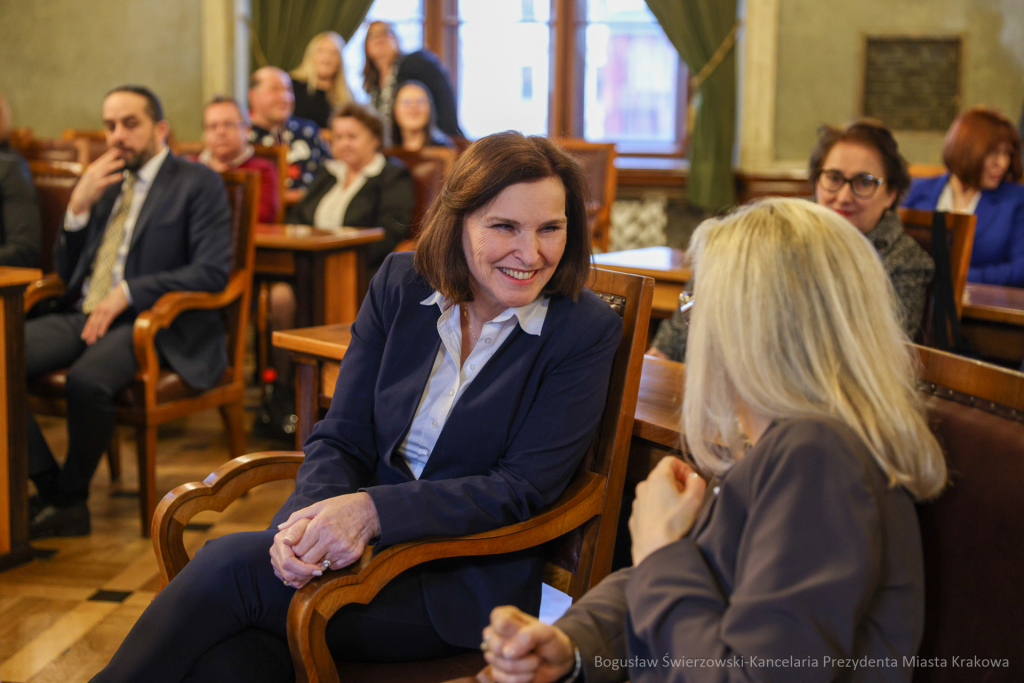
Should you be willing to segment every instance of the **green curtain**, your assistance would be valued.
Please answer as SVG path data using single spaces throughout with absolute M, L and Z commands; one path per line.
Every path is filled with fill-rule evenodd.
M 725 42 L 728 48 L 718 65 L 710 65 L 711 70 L 694 95 L 696 114 L 691 140 L 688 194 L 690 202 L 716 213 L 731 206 L 736 199 L 732 161 L 735 132 L 736 98 L 736 50 L 725 41 L 735 39 L 733 31 L 736 24 L 736 0 L 645 0 L 690 71 L 691 78 L 701 72 Z
M 252 52 L 254 69 L 266 65 L 271 65 L 290 70 L 299 65 L 308 42 L 318 33 L 329 30 L 337 31 L 347 42 L 357 30 L 374 0 L 252 0 Z

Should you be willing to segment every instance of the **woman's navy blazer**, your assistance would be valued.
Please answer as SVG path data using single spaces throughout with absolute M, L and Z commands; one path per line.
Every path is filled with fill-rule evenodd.
M 437 330 L 439 306 L 420 304 L 434 291 L 413 267 L 413 252 L 390 254 L 374 278 L 355 321 L 330 408 L 304 445 L 305 460 L 298 474 L 295 491 L 274 518 L 276 525 L 293 512 L 323 499 L 364 490 L 372 497 L 381 523 L 377 548 L 424 537 L 472 534 L 523 521 L 554 500 L 564 491 L 593 438 L 605 403 L 612 361 L 622 334 L 622 320 L 600 297 L 584 289 L 576 302 L 562 296 L 552 296 L 540 336 L 530 335 L 517 326 L 456 402 L 418 481 L 395 450 L 409 430 L 441 343 Z M 539 611 L 543 558 L 540 548 L 512 554 L 436 561 L 419 567 L 427 611 L 435 629 L 449 643 L 475 648 L 493 607 L 509 603 L 535 615 Z
M 1024 186 L 1005 181 L 993 190 L 983 190 L 976 209 L 977 222 L 968 281 L 1017 287 L 1024 287 Z M 906 207 L 934 211 L 940 196 L 951 175 L 947 173 L 937 177 L 916 180 L 903 203 Z

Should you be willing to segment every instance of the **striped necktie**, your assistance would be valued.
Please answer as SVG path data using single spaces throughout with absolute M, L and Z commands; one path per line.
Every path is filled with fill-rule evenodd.
M 137 176 L 130 171 L 125 173 L 125 183 L 122 191 L 120 206 L 108 223 L 100 246 L 94 260 L 89 288 L 82 307 L 83 312 L 91 313 L 99 302 L 107 295 L 110 289 L 113 270 L 117 262 L 117 255 L 124 238 L 125 228 L 134 197 Z

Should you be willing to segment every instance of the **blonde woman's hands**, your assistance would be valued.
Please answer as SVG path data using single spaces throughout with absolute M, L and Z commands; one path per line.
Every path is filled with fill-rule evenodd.
M 485 683 L 552 683 L 575 669 L 575 648 L 570 638 L 561 629 L 544 623 L 512 606 L 502 606 L 492 610 L 490 624 L 483 631 L 485 648 L 484 657 L 489 666 L 478 675 L 478 680 Z
M 638 485 L 629 524 L 632 541 L 632 554 L 634 566 L 638 565 L 653 552 L 685 536 L 691 529 L 701 506 L 706 484 L 694 470 L 677 458 L 669 456 L 663 458 L 651 472 L 647 479 Z

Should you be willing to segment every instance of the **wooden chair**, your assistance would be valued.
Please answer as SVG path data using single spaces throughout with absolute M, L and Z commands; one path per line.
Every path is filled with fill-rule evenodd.
M 402 241 L 394 251 L 409 251 L 414 249 L 427 210 L 443 187 L 444 182 L 458 155 L 456 151 L 442 147 L 427 147 L 418 152 L 409 152 L 397 147 L 393 147 L 384 151 L 385 155 L 400 159 L 409 169 L 414 181 L 415 201 L 415 210 L 407 239 Z
M 1010 659 L 1008 668 L 978 669 L 968 677 L 961 668 L 918 668 L 914 675 L 914 683 L 952 683 L 969 679 L 997 683 L 1024 681 L 1024 584 L 1019 576 L 1024 562 L 1024 418 L 1024 374 L 933 349 L 918 347 L 922 363 L 921 390 L 926 393 L 929 421 L 945 451 L 951 483 L 938 499 L 918 506 L 925 561 L 925 629 L 919 655 L 923 659 L 943 658 L 950 662 L 952 657 Z
M 29 164 L 35 188 L 39 199 L 42 237 L 41 248 L 41 266 L 44 273 L 53 272 L 53 254 L 58 234 L 63 224 L 71 194 L 83 170 L 81 164 L 74 162 L 52 162 L 32 160 Z
M 20 151 L 27 146 L 34 136 L 34 130 L 30 127 L 17 127 L 10 130 L 8 134 L 8 142 L 13 149 Z
M 593 246 L 603 252 L 608 252 L 610 241 L 610 213 L 616 197 L 617 187 L 617 172 L 614 162 L 616 155 L 615 143 L 593 143 L 582 140 L 565 138 L 554 141 L 560 146 L 579 160 L 586 174 L 590 199 L 587 208 Z
M 140 314 L 134 322 L 134 351 L 138 366 L 134 383 L 116 397 L 117 422 L 135 427 L 139 470 L 140 511 L 143 535 L 148 535 L 156 502 L 156 465 L 157 425 L 203 409 L 218 407 L 223 420 L 232 457 L 239 457 L 245 450 L 243 415 L 245 333 L 249 313 L 255 254 L 255 228 L 258 205 L 259 175 L 249 171 L 230 171 L 223 174 L 232 210 L 233 258 L 228 284 L 222 292 L 171 292 L 164 295 L 148 310 Z M 228 337 L 229 365 L 214 388 L 204 391 L 193 389 L 184 383 L 176 373 L 161 367 L 155 346 L 155 336 L 183 312 L 197 309 L 222 309 Z M 29 387 L 29 406 L 35 413 L 60 416 L 67 414 L 64 394 L 66 371 L 62 370 L 43 377 Z M 30 285 L 25 295 L 26 309 L 45 298 L 60 296 L 65 286 L 55 274 Z
M 913 179 L 934 177 L 941 175 L 949 171 L 944 165 L 940 164 L 918 163 L 909 163 L 908 170 Z
M 78 141 L 57 140 L 34 138 L 27 141 L 18 151 L 29 161 L 40 161 L 70 163 L 79 163 L 83 168 L 89 163 L 87 143 Z
M 286 208 L 284 198 L 289 169 L 288 154 L 289 149 L 287 145 L 276 145 L 270 146 L 254 145 L 254 155 L 267 159 L 276 165 L 279 183 L 278 198 L 278 212 L 274 222 L 285 223 Z
M 197 158 L 202 152 L 206 145 L 201 141 L 179 141 L 181 142 L 176 142 L 172 151 L 176 155 L 191 158 Z
M 976 216 L 948 213 L 946 217 L 947 236 L 949 241 L 948 250 L 951 259 L 950 270 L 957 315 L 958 319 L 962 313 L 962 302 L 972 254 L 976 220 Z M 933 255 L 931 230 L 934 212 L 900 207 L 898 213 L 904 225 L 904 229 L 929 255 Z M 926 295 L 926 305 L 921 327 L 921 340 L 927 345 L 932 345 L 932 323 L 934 304 L 933 286 L 929 285 Z
M 106 152 L 108 148 L 105 131 L 101 130 L 65 129 L 62 134 L 62 139 L 68 141 L 76 143 L 80 149 L 83 157 L 80 160 L 83 165 L 87 165 Z
M 614 360 L 608 398 L 595 441 L 567 489 L 554 504 L 526 522 L 467 537 L 426 539 L 392 546 L 375 555 L 368 550 L 360 561 L 348 568 L 314 580 L 293 596 L 288 617 L 289 642 L 299 682 L 339 681 L 339 674 L 324 642 L 326 622 L 346 603 L 367 603 L 387 582 L 406 569 L 437 558 L 499 554 L 547 544 L 550 553 L 544 580 L 576 599 L 610 572 L 637 396 L 654 281 L 648 278 L 595 269 L 591 287 L 623 316 L 623 336 Z M 203 482 L 181 485 L 162 499 L 153 522 L 153 540 L 163 581 L 168 582 L 190 561 L 183 544 L 183 532 L 190 519 L 201 510 L 222 510 L 233 500 L 258 484 L 294 477 L 302 461 L 302 453 L 262 453 L 247 455 L 221 467 Z M 484 663 L 478 652 L 436 661 L 392 665 L 342 664 L 345 681 L 440 681 L 477 672 Z

